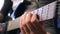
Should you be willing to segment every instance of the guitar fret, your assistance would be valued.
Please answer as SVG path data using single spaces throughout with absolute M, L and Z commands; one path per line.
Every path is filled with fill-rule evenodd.
M 54 13 L 52 13 L 56 11 L 54 11 L 55 7 L 54 9 L 55 5 L 53 7 L 52 4 L 56 4 L 56 0 L 55 2 L 53 2 L 49 4 L 39 8 L 31 12 L 38 14 L 40 19 L 40 21 L 45 20 L 47 20 L 53 18 Z M 50 11 L 51 9 L 51 13 Z M 50 14 L 51 14 L 51 15 L 50 16 Z
M 49 4 L 48 7 L 46 11 L 46 21 L 48 19 L 48 15 L 49 9 Z

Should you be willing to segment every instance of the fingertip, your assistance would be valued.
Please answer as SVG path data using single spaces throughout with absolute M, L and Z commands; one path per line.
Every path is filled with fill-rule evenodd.
M 29 11 L 28 14 L 26 16 L 27 20 L 29 17 L 31 20 L 32 15 Z
M 22 15 L 25 15 L 29 12 L 26 12 Z
M 29 12 L 26 16 L 26 23 L 30 22 L 31 20 L 32 14 Z
M 31 20 L 31 22 L 39 22 L 39 16 L 37 14 L 33 14 Z
M 29 11 L 27 14 L 27 16 L 31 16 L 32 15 Z
M 36 19 L 37 18 L 37 14 L 33 14 L 32 17 L 32 19 Z

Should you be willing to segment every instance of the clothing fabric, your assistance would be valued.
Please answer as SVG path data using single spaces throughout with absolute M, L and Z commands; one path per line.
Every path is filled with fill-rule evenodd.
M 14 3 L 13 4 L 13 8 L 12 6 L 13 10 L 13 14 L 12 12 L 11 17 L 14 21 L 15 17 L 14 15 L 15 11 L 19 5 L 20 4 L 23 2 L 19 1 Z
M 10 0 L 4 0 L 4 4 L 1 10 L 1 12 L 4 16 L 8 16 L 9 11 L 12 9 L 13 2 Z

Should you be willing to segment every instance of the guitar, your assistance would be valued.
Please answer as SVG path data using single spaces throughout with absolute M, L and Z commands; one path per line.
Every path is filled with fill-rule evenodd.
M 29 11 L 31 10 L 31 13 L 34 14 L 35 13 L 39 15 L 40 17 L 40 21 L 48 20 L 54 18 L 55 9 L 56 7 L 56 2 L 58 1 L 53 1 L 55 2 L 52 2 L 48 4 L 37 9 L 34 9 L 33 12 L 30 8 L 30 10 L 26 10 Z M 20 17 L 16 18 L 15 20 L 9 21 L 7 29 L 7 31 L 9 31 L 20 27 L 19 26 Z

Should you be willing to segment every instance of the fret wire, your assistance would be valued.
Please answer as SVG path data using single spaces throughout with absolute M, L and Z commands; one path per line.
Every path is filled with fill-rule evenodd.
M 50 5 L 48 5 L 48 9 L 46 11 L 46 19 L 48 19 L 48 14 Z
M 37 9 L 37 15 L 39 10 L 40 9 Z
M 39 10 L 38 8 L 37 10 L 37 14 L 40 22 L 40 15 L 38 14 Z
M 43 9 L 45 8 L 42 7 L 41 18 L 40 17 L 41 21 L 42 21 Z

